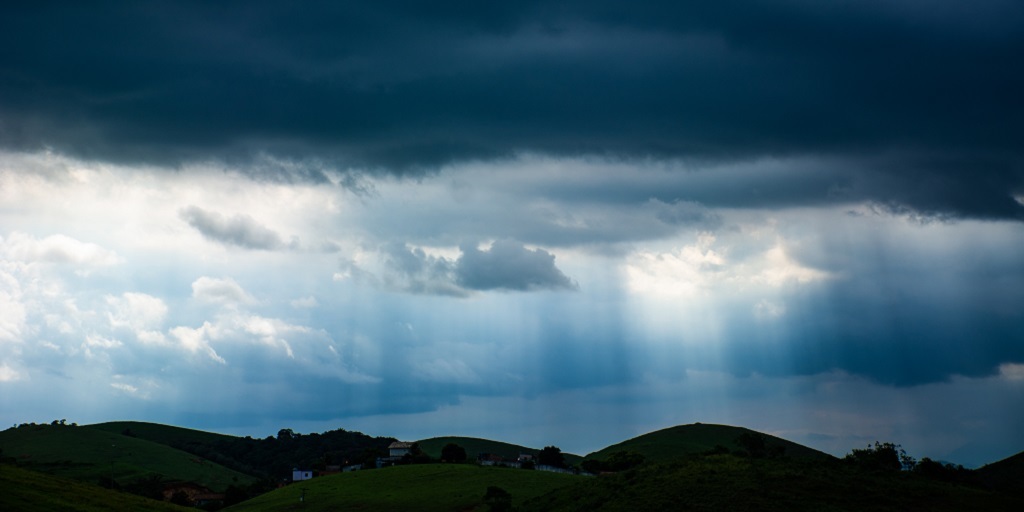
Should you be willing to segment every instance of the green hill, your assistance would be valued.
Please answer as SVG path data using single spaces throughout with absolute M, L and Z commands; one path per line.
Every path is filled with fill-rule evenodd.
M 184 512 L 190 509 L 125 493 L 108 490 L 101 487 L 51 475 L 44 474 L 5 464 L 0 465 L 0 510 L 8 511 L 27 512 L 74 511 L 85 512 Z
M 1024 452 L 1022 452 L 997 462 L 992 463 L 975 470 L 975 474 L 981 482 L 990 487 L 996 489 L 1009 491 L 1024 494 Z
M 624 451 L 634 452 L 643 455 L 648 462 L 667 462 L 683 456 L 706 453 L 722 446 L 729 451 L 737 451 L 746 449 L 737 442 L 743 436 L 764 436 L 766 449 L 782 449 L 784 455 L 795 458 L 832 459 L 830 455 L 793 442 L 744 428 L 724 425 L 696 423 L 672 427 L 642 435 L 605 448 L 587 455 L 587 459 L 605 460 L 613 453 Z
M 478 453 L 490 453 L 499 455 L 505 458 L 514 460 L 521 454 L 528 454 L 535 455 L 541 450 L 503 442 L 471 437 L 449 436 L 445 437 L 437 437 L 418 441 L 420 449 L 432 458 L 440 459 L 442 448 L 449 443 L 454 443 L 466 449 L 468 460 L 475 460 Z M 575 454 L 563 453 L 565 462 L 571 465 L 579 463 L 583 458 Z
M 153 423 L 130 421 L 116 421 L 82 426 L 86 428 L 95 429 L 142 439 L 177 448 L 184 444 L 215 444 L 219 442 L 228 442 L 236 438 L 232 436 L 190 429 L 174 426 Z
M 693 456 L 670 463 L 644 465 L 632 470 L 587 479 L 578 485 L 557 490 L 525 502 L 520 509 L 570 512 L 691 510 L 696 511 L 902 511 L 1024 510 L 1024 498 L 964 485 L 931 480 L 909 472 L 893 471 L 868 471 L 836 459 L 757 459 L 732 455 Z
M 588 478 L 547 472 L 477 466 L 470 464 L 425 464 L 394 467 L 333 475 L 293 484 L 225 509 L 231 512 L 280 511 L 293 510 L 300 506 L 300 498 L 305 491 L 305 501 L 301 503 L 301 509 L 310 511 L 369 510 L 382 512 L 414 510 L 428 512 L 485 510 L 483 498 L 489 486 L 498 486 L 512 494 L 513 506 L 518 506 L 526 500 L 558 489 L 576 484 Z
M 0 446 L 5 457 L 13 457 L 19 465 L 33 470 L 75 479 L 83 482 L 94 483 L 111 478 L 123 487 L 137 480 L 158 475 L 165 481 L 179 481 L 194 482 L 216 491 L 223 491 L 230 485 L 246 485 L 256 480 L 245 474 L 231 470 L 191 454 L 154 442 L 100 429 L 76 426 L 34 425 L 24 425 L 0 432 Z
M 386 455 L 388 445 L 396 439 L 387 437 L 372 437 L 361 433 L 339 429 L 318 433 L 300 434 L 287 429 L 281 429 L 278 435 L 260 439 L 232 436 L 151 423 L 135 422 L 110 422 L 87 427 L 110 432 L 120 433 L 166 445 L 192 454 L 234 470 L 269 481 L 278 481 L 289 478 L 294 467 L 323 469 L 327 465 L 347 465 L 375 459 L 379 455 Z

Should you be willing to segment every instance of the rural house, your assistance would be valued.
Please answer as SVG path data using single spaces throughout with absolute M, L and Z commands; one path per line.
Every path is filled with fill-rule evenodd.
M 413 447 L 413 443 L 397 441 L 392 443 L 388 447 L 389 453 L 389 457 L 393 459 L 401 458 L 411 453 Z

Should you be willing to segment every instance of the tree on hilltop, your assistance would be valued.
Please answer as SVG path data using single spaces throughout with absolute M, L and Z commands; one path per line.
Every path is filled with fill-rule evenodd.
M 538 453 L 537 462 L 540 465 L 545 465 L 557 467 L 565 467 L 564 457 L 559 447 L 553 446 L 546 446 Z
M 854 449 L 846 456 L 844 460 L 866 469 L 888 471 L 913 470 L 916 464 L 915 458 L 910 457 L 900 445 L 888 442 L 880 443 L 876 441 L 873 446 L 869 445 L 864 449 Z

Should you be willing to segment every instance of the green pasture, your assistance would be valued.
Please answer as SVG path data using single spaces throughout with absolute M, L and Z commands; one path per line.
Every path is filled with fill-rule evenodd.
M 428 464 L 400 466 L 333 475 L 296 483 L 226 509 L 231 512 L 262 511 L 373 511 L 377 512 L 406 511 L 439 512 L 485 510 L 483 498 L 489 486 L 498 486 L 511 494 L 514 507 L 528 499 L 585 481 L 587 477 L 518 469 L 485 467 L 468 464 Z

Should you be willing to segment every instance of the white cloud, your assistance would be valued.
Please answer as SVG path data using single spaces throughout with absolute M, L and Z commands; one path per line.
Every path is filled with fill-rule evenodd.
M 184 349 L 193 354 L 201 352 L 206 355 L 211 359 L 221 364 L 227 364 L 226 360 L 219 355 L 209 344 L 208 334 L 213 326 L 207 321 L 203 325 L 195 329 L 184 326 L 175 327 L 170 330 L 170 334 L 175 338 Z
M 21 291 L 20 283 L 14 276 L 7 272 L 0 266 L 0 342 L 15 342 L 22 341 L 22 333 L 26 324 L 26 310 L 20 299 Z M 4 262 L 0 261 L 0 265 Z
M 670 252 L 639 251 L 630 257 L 626 270 L 629 288 L 633 293 L 643 295 L 650 294 L 669 297 L 692 297 L 702 293 L 724 272 L 725 258 L 713 248 L 716 238 L 711 233 L 701 233 L 695 243 Z
M 317 307 L 319 304 L 316 298 L 312 296 L 302 297 L 303 298 L 294 299 L 290 301 L 290 305 L 294 308 L 299 309 L 308 309 Z
M 1024 381 L 1024 364 L 1008 363 L 1004 363 L 999 366 L 999 375 L 1006 380 L 1015 381 Z
M 6 363 L 2 364 L 4 365 L 0 365 L 0 382 L 12 382 L 20 380 L 22 377 L 21 373 L 11 367 Z
M 92 243 L 86 243 L 62 234 L 51 235 L 41 239 L 37 239 L 27 234 L 19 232 L 13 232 L 5 239 L 0 239 L 0 258 L 29 263 L 46 263 L 75 265 L 85 267 L 95 267 L 115 265 L 123 261 L 116 253 Z
M 754 263 L 754 268 L 761 270 L 749 278 L 752 282 L 765 284 L 775 288 L 789 284 L 805 284 L 826 279 L 831 276 L 826 272 L 800 265 L 789 256 L 784 246 L 780 242 L 763 254 L 761 261 Z
M 256 302 L 237 282 L 230 278 L 215 278 L 203 276 L 199 278 L 192 283 L 193 297 L 205 301 L 226 304 L 248 304 Z
M 168 312 L 168 308 L 162 299 L 143 293 L 126 292 L 119 297 L 107 296 L 107 302 L 112 310 L 107 314 L 112 327 L 127 327 L 138 332 L 160 328 Z
M 310 333 L 310 328 L 289 324 L 278 319 L 268 318 L 252 315 L 248 316 L 241 316 L 233 318 L 233 323 L 245 333 L 256 336 L 259 341 L 265 345 L 281 347 L 290 359 L 295 357 L 292 347 L 284 336 L 296 333 Z
M 137 387 L 129 384 L 117 382 L 114 382 L 109 385 L 114 388 L 122 391 L 130 395 L 136 395 L 139 391 Z
M 753 308 L 754 317 L 760 320 L 769 320 L 778 318 L 782 316 L 786 313 L 786 305 L 780 302 L 763 299 L 755 304 Z
M 804 285 L 831 278 L 830 273 L 802 265 L 790 257 L 781 238 L 776 238 L 772 246 L 756 248 L 751 254 L 730 257 L 731 249 L 728 244 L 721 244 L 713 233 L 703 232 L 698 235 L 695 242 L 670 251 L 638 250 L 627 259 L 625 267 L 628 289 L 635 294 L 682 298 L 689 298 L 713 294 L 726 289 L 731 293 L 756 289 L 774 289 L 795 285 Z
M 97 335 L 88 335 L 85 342 L 85 346 L 89 347 L 109 349 L 119 347 L 124 344 L 118 340 L 107 338 Z

